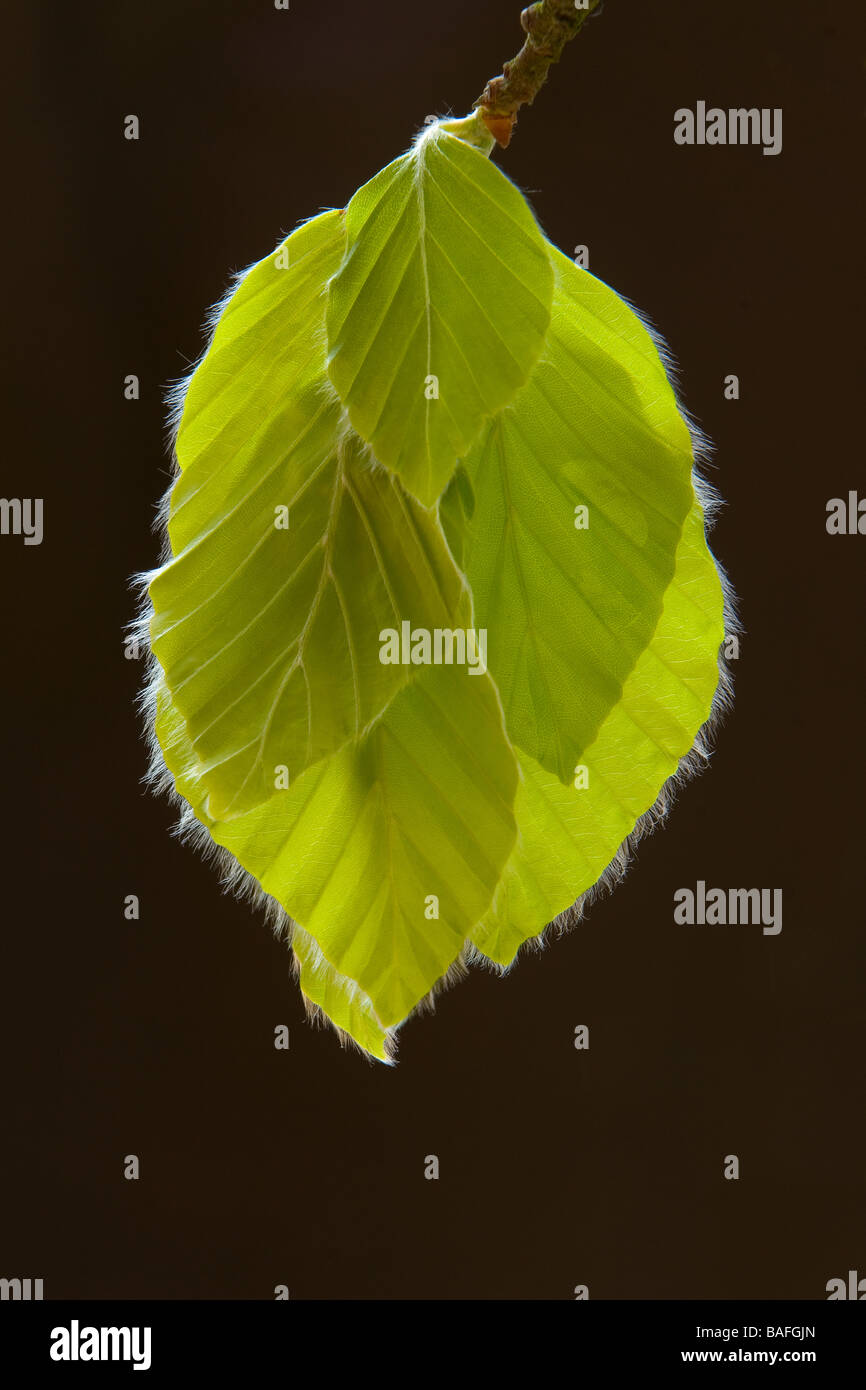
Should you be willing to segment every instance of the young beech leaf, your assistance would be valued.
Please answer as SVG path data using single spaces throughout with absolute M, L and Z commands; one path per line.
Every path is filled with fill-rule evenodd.
M 427 628 L 467 625 L 470 600 L 433 515 L 407 496 L 394 475 L 372 466 L 326 381 L 322 332 L 324 285 L 341 258 L 344 240 L 340 215 L 331 212 L 302 227 L 244 278 L 219 319 L 211 347 L 191 379 L 176 444 L 182 473 L 172 492 L 168 524 L 173 557 L 151 581 L 152 645 L 202 767 L 209 814 L 225 820 L 269 799 L 280 767 L 289 780 L 369 726 L 418 667 L 381 664 L 378 633 L 407 619 Z
M 401 1023 L 461 954 L 471 930 L 487 910 L 515 842 L 514 804 L 518 777 L 516 757 L 505 734 L 497 692 L 489 675 L 471 676 L 464 666 L 431 666 L 398 695 L 369 733 L 303 774 L 293 785 L 239 818 L 220 823 L 203 812 L 204 785 L 191 746 L 164 682 L 158 690 L 156 734 L 180 795 L 188 801 L 216 844 L 225 848 L 312 938 L 333 970 L 361 990 L 375 1014 L 369 1017 L 385 1031 Z
M 607 287 L 551 247 L 557 278 L 552 322 L 543 354 L 527 384 L 485 430 L 462 464 L 474 493 L 474 514 L 454 537 L 454 495 L 446 496 L 441 515 L 472 589 L 477 624 L 495 635 L 488 662 L 501 694 L 511 740 L 566 783 L 572 783 L 573 769 L 621 693 L 622 684 L 655 629 L 674 567 L 681 529 L 692 500 L 692 442 L 651 337 L 632 311 Z
M 521 781 L 517 800 L 518 842 L 498 888 L 494 904 L 472 937 L 479 951 L 499 965 L 509 965 L 522 942 L 536 936 L 563 912 L 569 922 L 571 905 L 598 882 L 641 817 L 659 798 L 668 779 L 674 776 L 719 701 L 719 649 L 725 633 L 723 587 L 705 538 L 702 507 L 694 502 L 678 548 L 675 579 L 666 592 L 659 627 L 624 685 L 622 699 L 610 712 L 583 758 L 585 787 L 565 786 L 525 753 L 520 753 Z
M 290 942 L 298 980 L 308 1014 L 312 1018 L 323 1018 L 334 1027 L 342 1041 L 355 1045 L 372 1057 L 387 1063 L 396 1051 L 393 1034 L 379 1023 L 369 999 L 355 982 L 338 973 L 326 959 L 315 941 L 295 922 L 290 923 Z M 159 762 L 154 771 L 154 779 L 163 781 L 160 764 L 167 770 L 177 795 L 188 807 L 181 820 L 184 830 L 209 852 L 221 857 L 226 870 L 225 881 L 237 883 L 240 878 L 246 887 L 256 882 L 242 867 L 231 851 L 233 843 L 232 834 L 243 829 L 243 818 L 218 829 L 222 844 L 213 837 L 218 825 L 210 819 L 202 803 L 206 796 L 192 745 L 187 736 L 183 720 L 173 705 L 161 673 L 150 691 Z M 254 891 L 261 899 L 261 890 L 256 883 Z
M 545 241 L 525 200 L 507 177 L 480 152 L 437 123 L 427 126 L 409 152 L 386 167 L 354 195 L 345 213 L 349 253 L 330 287 L 327 320 L 330 376 L 356 430 L 372 447 L 378 460 L 399 474 L 409 491 L 427 506 L 434 504 L 486 418 L 504 406 L 528 377 L 542 349 L 550 318 L 553 276 Z
M 154 780 L 164 781 L 161 766 L 167 770 L 178 798 L 188 805 L 180 824 L 207 852 L 221 856 L 227 882 L 243 881 L 245 887 L 255 883 L 254 891 L 260 899 L 263 893 L 254 879 L 246 873 L 232 852 L 234 834 L 244 830 L 244 817 L 220 828 L 209 817 L 202 803 L 207 796 L 192 746 L 187 736 L 183 720 L 173 705 L 161 672 L 150 690 L 158 761 L 154 771 Z M 339 973 L 324 957 L 316 942 L 295 921 L 290 923 L 290 944 L 301 991 L 309 1017 L 326 1019 L 335 1029 L 343 1042 L 350 1042 L 374 1058 L 388 1063 L 397 1049 L 392 1031 L 382 1028 L 370 1001 L 356 983 Z M 259 812 L 256 823 L 265 819 L 265 812 Z M 215 829 L 221 837 L 221 844 L 214 837 Z M 267 816 L 272 819 L 277 804 Z

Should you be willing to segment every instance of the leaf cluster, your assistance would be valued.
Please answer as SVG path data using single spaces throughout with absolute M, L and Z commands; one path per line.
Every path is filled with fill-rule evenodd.
M 436 122 L 349 201 L 303 224 L 243 276 L 219 313 L 208 349 L 188 383 L 176 438 L 177 473 L 166 510 L 167 561 L 149 577 L 149 636 L 155 660 L 154 725 L 162 759 L 197 825 L 293 923 L 292 946 L 305 999 L 372 1057 L 392 1058 L 397 1027 L 472 955 L 502 967 L 597 884 L 692 749 L 717 700 L 725 599 L 695 482 L 693 441 L 651 334 L 620 297 L 549 243 L 521 194 L 458 122 Z M 382 658 L 383 633 L 485 633 L 483 662 Z

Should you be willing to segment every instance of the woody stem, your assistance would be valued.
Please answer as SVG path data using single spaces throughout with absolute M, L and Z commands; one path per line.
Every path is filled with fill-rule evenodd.
M 559 60 L 565 44 L 579 33 L 586 20 L 599 5 L 602 0 L 586 0 L 582 5 L 573 0 L 540 0 L 522 11 L 521 24 L 528 37 L 517 56 L 504 64 L 502 74 L 491 79 L 474 105 L 488 129 L 502 147 L 509 143 L 519 108 L 532 102 L 546 80 L 550 66 Z

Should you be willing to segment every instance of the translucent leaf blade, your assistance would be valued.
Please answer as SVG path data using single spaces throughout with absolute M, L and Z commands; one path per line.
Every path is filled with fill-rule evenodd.
M 550 319 L 553 277 L 544 239 L 522 195 L 482 153 L 437 126 L 430 126 L 411 151 L 385 168 L 353 197 L 346 211 L 347 258 L 330 286 L 327 320 L 330 376 L 354 426 L 384 464 L 399 474 L 410 492 L 429 507 L 440 497 L 458 458 L 469 446 L 487 417 L 501 409 L 527 379 L 541 351 Z
M 309 1012 L 315 1018 L 324 1015 L 344 1041 L 347 1037 L 352 1043 L 370 1056 L 388 1064 L 393 1061 L 396 1048 L 394 1031 L 382 1027 L 368 998 L 355 982 L 340 974 L 328 963 L 313 938 L 295 924 L 292 933 L 292 950 L 297 964 L 299 984 Z
M 361 744 L 352 744 L 308 771 L 288 790 L 275 794 L 270 801 L 227 823 L 200 816 L 215 842 L 225 848 L 313 939 L 335 973 L 355 985 L 371 1006 L 358 1029 L 344 992 L 339 1023 L 365 1047 L 371 1025 L 386 1031 L 399 1025 L 459 958 L 470 932 L 487 910 L 515 842 L 514 802 L 518 776 L 515 756 L 503 728 L 501 708 L 491 679 L 453 667 L 430 667 L 398 696 Z M 169 691 L 160 692 L 157 735 L 179 792 L 199 814 L 204 784 Z
M 152 645 L 194 746 L 208 789 L 207 811 L 217 820 L 240 814 L 268 799 L 282 778 L 294 779 L 313 763 L 362 733 L 413 675 L 413 668 L 381 664 L 379 633 L 408 619 L 431 628 L 466 622 L 469 600 L 434 516 L 405 494 L 397 479 L 367 458 L 325 379 L 322 329 L 324 284 L 342 255 L 343 235 L 339 214 L 327 214 L 295 232 L 285 244 L 289 268 L 270 256 L 250 273 L 221 317 L 211 349 L 192 379 L 177 440 L 182 472 L 172 494 L 168 531 L 175 556 L 151 581 Z
M 186 482 L 177 485 L 178 498 L 168 525 L 173 551 L 182 550 L 192 537 L 181 504 L 212 471 L 212 498 L 230 496 L 240 485 L 228 463 L 249 458 L 275 413 L 285 406 L 288 386 L 299 395 L 322 375 L 323 350 L 320 338 L 325 284 L 338 268 L 346 246 L 342 214 L 332 209 L 302 224 L 273 252 L 241 274 L 226 300 L 215 308 L 208 320 L 215 328 L 208 348 L 186 387 L 175 450 L 181 471 L 201 462 L 196 485 Z
M 442 518 L 473 592 L 476 625 L 489 630 L 489 666 L 501 693 L 510 736 L 519 747 L 564 782 L 572 782 L 575 767 L 621 694 L 623 683 L 654 632 L 674 569 L 681 529 L 691 503 L 692 443 L 654 344 L 632 311 L 609 289 L 551 248 L 557 275 L 553 317 L 545 351 L 531 377 L 506 410 L 487 426 L 462 463 L 474 498 L 471 523 L 457 504 L 456 484 L 443 501 Z
M 522 943 L 535 936 L 598 881 L 641 816 L 654 804 L 668 778 L 672 776 L 710 715 L 719 680 L 718 653 L 724 634 L 724 598 L 719 575 L 705 539 L 701 507 L 694 503 L 679 546 L 675 579 L 666 593 L 663 612 L 656 634 L 625 683 L 621 702 L 612 710 L 583 759 L 589 782 L 585 788 L 567 787 L 530 757 L 520 753 L 521 781 L 517 799 L 518 844 L 502 878 L 493 906 L 473 938 L 480 952 L 501 965 L 509 965 Z

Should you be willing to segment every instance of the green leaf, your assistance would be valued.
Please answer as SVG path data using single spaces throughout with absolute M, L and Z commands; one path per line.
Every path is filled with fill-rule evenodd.
M 345 248 L 343 214 L 332 209 L 302 224 L 272 252 L 241 275 L 228 299 L 217 307 L 213 337 L 185 392 L 183 412 L 176 438 L 176 457 L 182 471 L 198 463 L 201 483 L 210 471 L 218 475 L 209 481 L 215 495 L 226 498 L 239 491 L 246 471 L 256 469 L 259 450 L 272 445 L 272 436 L 280 432 L 280 413 L 292 407 L 291 393 L 299 395 L 321 379 L 324 359 L 321 337 L 325 284 L 339 267 Z M 178 503 L 196 492 L 194 485 L 175 488 L 178 494 L 168 528 L 174 551 L 182 549 L 195 534 L 195 515 L 189 521 Z M 235 478 L 231 464 L 241 476 Z
M 673 571 L 682 525 L 691 504 L 692 443 L 657 351 L 642 323 L 614 292 L 551 247 L 557 274 L 553 319 L 544 352 L 526 386 L 488 427 L 463 462 L 475 498 L 472 522 L 457 512 L 456 483 L 443 501 L 442 520 L 473 592 L 476 625 L 489 630 L 489 668 L 498 684 L 512 741 L 563 781 L 571 783 L 575 766 L 621 693 L 622 684 L 652 636 Z
M 178 790 L 208 830 L 309 935 L 335 973 L 315 984 L 309 964 L 305 977 L 315 1002 L 328 1011 L 364 1048 L 377 1038 L 384 1051 L 387 1031 L 399 1025 L 459 958 L 472 929 L 487 910 L 515 842 L 514 801 L 517 789 L 517 763 L 503 727 L 501 709 L 492 679 L 455 666 L 432 666 L 398 696 L 367 736 L 305 772 L 287 791 L 275 793 L 268 802 L 227 823 L 214 820 L 203 809 L 204 780 L 167 686 L 159 687 L 156 733 Z M 357 988 L 352 1001 L 338 976 Z
M 330 376 L 356 430 L 423 504 L 432 506 L 485 420 L 504 406 L 527 379 L 541 351 L 550 319 L 553 277 L 545 241 L 522 195 L 482 153 L 436 124 L 428 127 L 408 153 L 390 164 L 354 195 L 346 211 L 347 258 L 330 286 L 327 317 Z
M 380 1025 L 370 1002 L 355 982 L 339 974 L 325 959 L 317 943 L 294 921 L 291 925 L 291 945 L 300 987 L 310 1015 L 324 1014 L 342 1037 L 349 1039 L 363 1051 L 383 1062 L 390 1062 L 396 1049 L 393 1033 Z M 215 846 L 231 854 L 235 836 L 244 830 L 243 818 L 223 827 L 210 819 L 205 808 L 207 792 L 183 719 L 173 704 L 164 677 L 160 674 L 156 688 L 154 729 L 165 764 L 173 778 L 176 792 L 190 807 Z M 286 817 L 287 805 L 275 797 L 267 818 L 271 819 L 280 814 Z M 256 826 L 265 818 L 263 812 L 253 822 Z M 291 812 L 286 821 L 287 829 L 292 825 Z
M 405 494 L 397 478 L 374 464 L 346 422 L 325 376 L 322 330 L 324 285 L 341 256 L 344 240 L 340 215 L 331 212 L 302 227 L 246 277 L 220 318 L 212 346 L 192 378 L 176 445 L 182 472 L 172 494 L 168 528 L 174 556 L 152 581 L 152 644 L 207 780 L 209 813 L 217 820 L 240 814 L 268 799 L 281 778 L 293 780 L 306 768 L 364 731 L 418 669 L 381 663 L 379 633 L 408 620 L 427 628 L 465 626 L 471 610 L 468 595 L 433 515 Z
M 363 1051 L 383 1062 L 390 1062 L 397 1046 L 392 1031 L 383 1029 L 368 998 L 354 982 L 339 974 L 325 959 L 316 942 L 297 923 L 291 922 L 291 945 L 301 991 L 309 1014 L 315 1017 L 321 1012 L 343 1038 L 349 1039 Z M 190 806 L 215 847 L 232 854 L 233 837 L 243 826 L 243 821 L 234 821 L 230 827 L 220 826 L 209 818 L 204 808 L 207 792 L 183 719 L 174 706 L 164 678 L 160 675 L 155 695 L 155 714 L 154 729 L 165 764 L 173 778 L 176 792 Z M 269 816 L 286 815 L 286 806 L 275 797 Z M 223 844 L 217 844 L 214 832 L 221 837 Z M 291 828 L 291 814 L 286 823 Z
M 708 720 L 719 680 L 718 651 L 724 636 L 723 593 L 715 563 L 705 541 L 702 508 L 694 503 L 678 551 L 675 580 L 667 591 L 658 630 L 625 684 L 621 701 L 610 713 L 583 759 L 589 781 L 584 790 L 565 786 L 526 754 L 520 754 L 521 780 L 517 801 L 518 843 L 499 886 L 494 905 L 472 937 L 480 952 L 502 966 L 509 965 L 522 943 L 535 936 L 598 881 L 641 816 L 655 803 L 667 779 L 676 772 L 681 758 L 689 752 L 702 725 Z
M 292 933 L 292 948 L 298 970 L 299 983 L 309 1014 L 314 1018 L 324 1016 L 337 1031 L 343 1041 L 349 1041 L 363 1051 L 382 1062 L 391 1063 L 397 1051 L 394 1030 L 382 1027 L 368 998 L 355 982 L 338 973 L 328 962 L 312 938 L 295 923 Z

